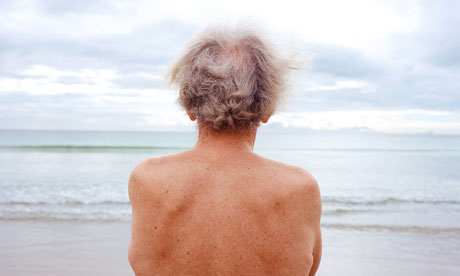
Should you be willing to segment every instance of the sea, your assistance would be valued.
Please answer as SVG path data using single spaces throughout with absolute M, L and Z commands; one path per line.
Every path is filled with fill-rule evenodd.
M 303 130 L 262 130 L 257 135 L 254 151 L 262 156 L 305 168 L 316 178 L 320 187 L 323 205 L 322 220 L 324 250 L 332 255 L 346 254 L 353 247 L 357 254 L 382 258 L 393 258 L 402 265 L 407 261 L 423 262 L 446 268 L 444 275 L 459 275 L 460 269 L 460 136 L 451 135 L 419 134 L 387 134 L 364 130 L 325 131 Z M 71 221 L 94 222 L 130 222 L 131 210 L 127 193 L 127 185 L 130 173 L 135 165 L 146 158 L 170 154 L 192 148 L 197 138 L 197 132 L 118 132 L 98 131 L 0 130 L 0 221 Z

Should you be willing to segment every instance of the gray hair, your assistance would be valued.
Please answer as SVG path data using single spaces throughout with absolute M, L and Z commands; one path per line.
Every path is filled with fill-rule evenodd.
M 178 85 L 180 89 L 179 102 L 182 107 L 200 123 L 211 127 L 216 131 L 240 131 L 259 126 L 260 121 L 266 119 L 274 113 L 288 85 L 288 74 L 292 69 L 296 69 L 295 63 L 292 59 L 281 57 L 277 52 L 272 44 L 254 31 L 247 28 L 238 27 L 234 28 L 209 28 L 195 37 L 190 43 L 183 54 L 173 65 L 167 76 L 169 83 Z

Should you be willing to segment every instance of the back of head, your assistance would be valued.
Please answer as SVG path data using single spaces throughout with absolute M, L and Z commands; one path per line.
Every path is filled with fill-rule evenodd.
M 290 70 L 295 68 L 291 60 L 280 56 L 271 43 L 255 31 L 247 28 L 238 27 L 234 28 L 221 28 L 207 29 L 195 37 L 182 55 L 173 66 L 168 76 L 170 84 L 177 84 L 180 89 L 179 103 L 189 114 L 197 119 L 200 125 L 207 126 L 216 131 L 243 131 L 258 126 L 261 121 L 270 117 L 275 111 L 288 85 L 287 76 Z

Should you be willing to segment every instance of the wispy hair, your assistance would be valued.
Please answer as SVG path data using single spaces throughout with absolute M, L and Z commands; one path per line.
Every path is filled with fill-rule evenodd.
M 191 40 L 183 53 L 172 66 L 167 76 L 169 83 L 178 85 L 180 92 L 178 102 L 188 113 L 196 118 L 200 124 L 206 125 L 217 131 L 235 131 L 246 130 L 252 127 L 257 127 L 262 120 L 267 118 L 275 112 L 289 84 L 288 77 L 289 72 L 297 68 L 297 62 L 293 59 L 282 56 L 262 32 L 246 26 L 226 27 L 209 28 L 198 34 Z

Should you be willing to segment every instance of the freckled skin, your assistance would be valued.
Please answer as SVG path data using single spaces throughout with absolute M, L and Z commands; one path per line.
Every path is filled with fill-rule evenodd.
M 136 276 L 155 275 L 315 275 L 321 256 L 321 232 L 319 227 L 321 208 L 318 186 L 313 176 L 303 169 L 269 160 L 252 153 L 253 140 L 247 139 L 250 149 L 245 148 L 243 143 L 229 143 L 235 138 L 211 137 L 201 139 L 192 150 L 168 156 L 148 159 L 138 164 L 131 174 L 129 192 L 133 210 L 131 239 L 129 251 L 129 260 Z

